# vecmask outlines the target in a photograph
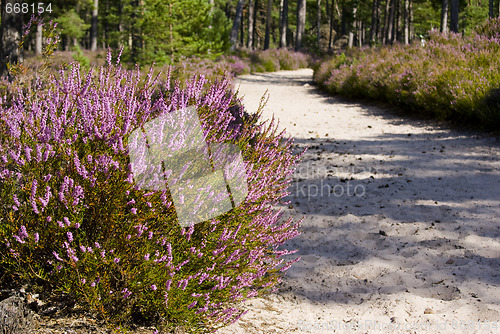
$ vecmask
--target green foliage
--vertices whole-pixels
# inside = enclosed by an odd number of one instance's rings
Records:
[[[480,25],[488,20],[488,1],[481,2],[477,5],[472,5],[466,6],[463,10],[460,15],[460,26],[464,27],[463,31],[468,35],[472,34],[475,30],[476,26]]]
[[[198,0],[165,1],[161,0],[145,0],[143,7],[139,8],[132,3],[125,5],[123,10],[127,13],[129,18],[126,23],[132,33],[132,46],[125,42],[124,59],[129,61],[150,64],[154,62],[161,64],[171,64],[181,57],[203,56],[213,59],[228,49],[229,22],[219,8],[211,6],[208,1]],[[115,34],[110,41],[111,44],[119,44],[114,40],[126,41],[129,37],[127,32],[123,34]],[[110,16],[110,20],[118,20],[118,17]]]
[[[440,9],[441,1],[424,0],[413,3],[413,16],[414,16],[412,24],[413,24],[414,35],[418,37],[419,35],[426,36],[427,32],[433,29],[439,29],[440,25]]]
[[[70,9],[57,18],[55,21],[58,25],[59,30],[60,28],[61,35],[71,39],[78,39],[85,35],[87,29],[89,29],[90,25],[85,23],[83,19],[81,19],[74,9]]]
[[[75,51],[72,56],[74,60],[80,64],[80,66],[87,69],[90,68],[90,62],[89,58],[85,56],[78,44],[77,46],[73,47],[73,51]]]

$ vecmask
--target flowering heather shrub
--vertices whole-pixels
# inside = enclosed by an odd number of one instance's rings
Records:
[[[210,84],[203,75],[190,80],[183,86],[170,80],[159,81],[150,73],[144,77],[139,70],[127,71],[118,65],[113,65],[109,54],[106,67],[85,71],[76,63],[68,70],[2,86],[0,105],[0,270],[13,278],[36,279],[48,288],[56,287],[69,293],[82,304],[99,312],[114,324],[140,320],[167,330],[177,327],[200,332],[211,331],[235,321],[243,314],[236,303],[274,290],[282,275],[295,260],[285,261],[282,257],[294,251],[278,249],[279,245],[299,234],[297,224],[271,208],[285,196],[296,159],[291,152],[291,140],[276,132],[275,125],[258,122],[259,114],[248,115],[229,88],[229,81],[225,79]],[[154,118],[190,105],[197,109],[208,145],[227,142],[237,145],[242,153],[248,184],[248,195],[240,205],[216,218],[183,228],[178,223],[169,190],[146,191],[139,188],[134,180],[128,155],[130,134]]]
[[[214,61],[209,59],[195,58],[184,58],[171,67],[171,78],[184,83],[196,76],[202,75],[210,82],[218,80],[224,77],[231,81],[237,73],[233,63],[224,59],[220,61]]]
[[[182,82],[186,82],[195,75],[203,75],[210,82],[218,80],[222,77],[226,77],[230,80],[236,76],[250,73],[251,72],[270,72],[282,70],[293,70],[308,67],[310,60],[309,56],[305,54],[284,49],[271,49],[273,50],[247,52],[241,51],[236,55],[229,56],[225,55],[219,57],[215,62],[209,59],[195,58],[183,58],[171,67],[171,78]]]
[[[492,18],[488,19],[485,23],[475,28],[478,35],[484,36],[488,38],[499,38],[500,40],[500,17],[496,18]]]
[[[225,63],[227,67],[228,67],[230,72],[237,76],[237,75],[241,75],[250,73],[250,67],[245,60],[240,58],[236,56],[227,56],[225,55],[220,57],[216,62],[220,62]]]
[[[302,53],[288,50],[286,49],[271,49],[263,51],[256,51],[250,52],[247,56],[250,61],[250,66],[253,72],[272,72],[282,70],[293,70],[308,67],[310,60],[308,56]]]
[[[483,126],[498,129],[500,124],[491,120],[499,118],[500,110],[490,110],[485,113],[485,98],[490,91],[497,88],[500,81],[500,38],[488,37],[476,34],[466,39],[457,34],[442,35],[436,32],[430,32],[430,39],[425,47],[415,44],[406,46],[398,45],[364,53],[359,57],[347,60],[343,57],[339,56],[323,63],[315,72],[315,81],[324,89],[333,94],[340,94],[350,97],[365,97],[383,100],[401,105],[410,112],[422,112],[430,114],[440,119],[447,119],[465,123],[477,123]]]

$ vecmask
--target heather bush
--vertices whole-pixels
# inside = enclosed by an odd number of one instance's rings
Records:
[[[426,113],[438,118],[469,124],[477,124],[488,128],[499,129],[498,117],[500,110],[491,107],[495,103],[485,102],[485,99],[491,100],[489,92],[497,88],[500,81],[500,47],[499,38],[477,34],[464,38],[457,34],[442,35],[437,32],[430,32],[430,39],[423,48],[419,43],[408,45],[396,45],[392,47],[384,47],[350,56],[341,55],[323,62],[315,71],[314,79],[324,89],[333,94],[340,94],[354,98],[361,97],[382,100],[402,106],[409,112]]]
[[[249,59],[252,72],[272,72],[282,70],[294,70],[308,67],[310,60],[308,56],[302,53],[288,50],[286,49],[268,49],[270,50],[259,51],[255,51],[245,54],[243,51],[240,55],[241,57]]]
[[[110,324],[123,326],[138,321],[156,326],[165,331],[178,327],[194,332],[209,332],[235,321],[243,314],[238,302],[275,290],[283,274],[295,260],[284,261],[283,256],[294,252],[278,247],[298,234],[298,223],[285,218],[273,208],[286,194],[296,157],[291,154],[291,140],[277,131],[273,123],[261,123],[259,113],[247,114],[231,90],[229,80],[224,78],[210,83],[202,74],[184,82],[170,80],[170,71],[165,80],[160,80],[150,71],[144,77],[139,69],[128,71],[112,63],[108,53],[107,66],[86,70],[75,64],[56,73],[18,75],[12,83],[1,83],[0,115],[0,271],[15,280],[36,280],[44,289],[58,289],[69,294],[83,305],[100,313]],[[194,225],[180,226],[169,188],[144,191],[137,183],[128,153],[135,144],[130,135],[155,118],[190,106],[197,111],[213,159],[220,143],[230,143],[239,148],[244,162],[239,171],[245,174],[248,182],[248,194],[242,202],[226,213]],[[230,195],[219,194],[220,200]]]
[[[477,27],[476,27],[475,31],[476,29],[477,34],[484,36],[488,38],[500,38],[500,17],[496,18],[491,18],[489,19],[481,25]]]

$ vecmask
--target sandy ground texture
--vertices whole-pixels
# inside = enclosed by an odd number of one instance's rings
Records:
[[[244,306],[250,311],[235,324],[218,332],[224,334],[241,333],[500,333],[500,139],[494,137],[450,129],[434,122],[405,119],[381,107],[353,103],[322,95],[312,84],[312,70],[305,70],[243,76],[236,82],[247,110],[255,111],[266,89],[270,95],[264,114],[268,119],[274,114],[280,121],[280,127],[294,137],[297,151],[307,147],[307,151],[295,174],[290,196],[291,206],[283,209],[298,219],[304,217],[302,235],[288,242],[288,248],[297,248],[302,259],[289,270],[279,291],[265,298],[250,300]]]

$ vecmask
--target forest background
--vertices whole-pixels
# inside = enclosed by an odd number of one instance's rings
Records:
[[[9,39],[20,39],[23,24],[27,23],[33,13],[41,9],[43,19],[56,21],[62,38],[60,50],[77,52],[76,56],[82,58],[81,48],[93,51],[110,48],[116,50],[123,48],[122,60],[134,64],[172,64],[184,57],[200,57],[214,59],[225,53],[243,48],[249,50],[276,48],[287,48],[320,54],[337,52],[346,47],[384,45],[397,43],[408,44],[413,40],[426,40],[431,29],[438,29],[442,32],[450,31],[467,35],[478,25],[500,13],[499,0],[481,1],[473,0],[253,0],[75,0],[40,3],[33,1],[2,0],[2,48],[4,55],[0,58],[6,63],[8,49]],[[42,30],[39,26],[37,33],[29,35],[23,49],[26,54],[40,54],[42,49]],[[22,54],[11,56],[14,61]],[[7,8],[11,8],[10,13],[5,12]]]

